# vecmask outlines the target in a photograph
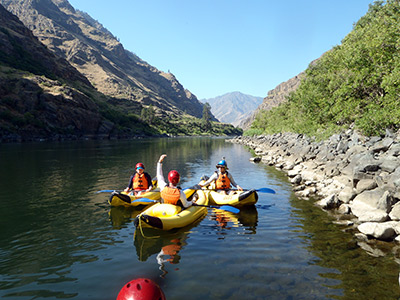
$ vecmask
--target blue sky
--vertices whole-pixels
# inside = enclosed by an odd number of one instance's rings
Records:
[[[280,1],[262,0],[120,0],[69,0],[70,4],[75,8],[86,12],[98,21],[118,38],[125,48],[160,70],[173,73],[181,84],[200,99],[211,98],[230,92],[239,91],[253,96],[266,97],[269,90],[305,70],[311,61],[321,56],[324,52],[341,43],[342,39],[351,31],[354,23],[367,12],[372,0],[286,0]]]

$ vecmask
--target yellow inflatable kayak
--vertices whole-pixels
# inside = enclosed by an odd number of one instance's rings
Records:
[[[222,205],[228,205],[236,207],[239,207],[256,204],[258,200],[258,193],[254,190],[243,191],[233,190],[227,191],[227,195],[225,192],[221,191],[209,190],[205,190],[208,196],[209,204]]]
[[[255,189],[244,191],[233,190],[223,191],[219,191],[215,190],[215,186],[214,182],[207,186],[203,188],[208,198],[209,204],[214,205],[228,205],[236,207],[241,207],[249,205],[253,205],[257,203],[258,199],[258,195]],[[204,183],[206,179],[202,179],[199,183]]]
[[[152,228],[164,230],[168,230],[176,228],[181,228],[187,226],[204,217],[207,213],[207,207],[193,205],[188,208],[183,208],[177,205],[156,203],[156,204],[148,208],[136,217],[135,222],[136,227],[141,228]],[[208,200],[203,190],[188,190],[190,189],[184,191],[189,201],[190,200],[195,200],[197,197],[196,204],[203,205],[208,205]]]
[[[158,188],[156,188],[156,189],[149,192],[144,193],[138,196],[128,194],[127,192],[112,192],[110,197],[109,200],[109,204],[112,206],[117,206],[134,207],[142,205],[152,205],[156,202],[150,201],[149,200],[149,199],[154,200],[160,200],[161,198],[160,192]]]

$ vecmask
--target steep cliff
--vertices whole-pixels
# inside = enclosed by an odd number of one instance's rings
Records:
[[[91,137],[106,137],[151,132],[150,127],[138,121],[134,126],[123,127],[120,123],[117,130],[115,122],[105,116],[114,110],[107,105],[108,98],[96,91],[87,79],[64,59],[51,52],[21,23],[17,17],[6,10],[0,4],[0,141],[23,141],[43,139],[55,139]],[[119,115],[115,111],[113,115]]]
[[[177,118],[185,113],[198,118],[202,117],[203,106],[193,94],[183,88],[173,74],[160,71],[148,64],[132,53],[124,49],[123,45],[107,30],[87,14],[74,9],[67,0],[0,0],[0,3],[17,16],[33,33],[44,44],[52,51],[69,62],[84,75],[88,78],[92,85],[99,91],[115,99],[134,101],[143,106],[147,107],[151,105],[156,108],[156,113],[161,116],[167,116],[171,118]],[[117,106],[119,101],[114,102]]]

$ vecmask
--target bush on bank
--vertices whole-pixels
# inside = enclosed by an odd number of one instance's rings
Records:
[[[308,67],[299,87],[288,97],[288,101],[269,111],[262,111],[256,117],[250,130],[244,134],[249,135],[253,132],[268,134],[283,132],[293,132],[302,133],[322,139],[352,126],[368,136],[381,134],[385,129],[398,130],[400,121],[400,33],[398,29],[400,25],[400,2],[395,0],[375,1],[369,8],[368,12],[354,25],[353,29],[342,41],[341,45],[336,46]]]

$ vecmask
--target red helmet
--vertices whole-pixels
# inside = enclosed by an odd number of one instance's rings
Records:
[[[180,174],[175,170],[171,170],[168,175],[168,179],[172,184],[177,185],[179,183],[180,179]]]
[[[124,285],[124,286],[120,291],[117,297],[117,300],[157,300],[159,299],[164,300],[166,299],[164,294],[160,287],[153,281],[149,279],[145,278],[140,278],[131,281]]]
[[[145,168],[143,163],[137,163],[135,167],[135,169],[141,168],[144,169]]]

